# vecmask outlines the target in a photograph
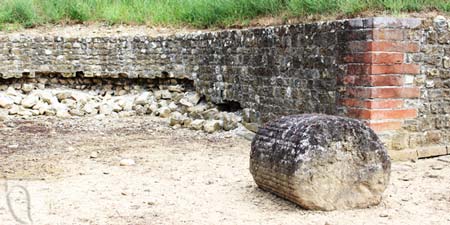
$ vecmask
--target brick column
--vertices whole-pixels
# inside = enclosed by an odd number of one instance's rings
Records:
[[[412,29],[418,27],[421,23],[420,19],[369,18],[350,20],[347,31],[341,35],[341,41],[345,46],[341,58],[344,73],[337,82],[341,85],[340,103],[345,115],[363,120],[373,129],[378,132],[397,129],[401,128],[404,120],[417,117],[417,109],[405,106],[405,100],[418,98],[421,90],[413,84],[414,76],[420,73],[419,65],[405,62],[406,54],[419,51],[419,43],[407,40],[408,32]]]

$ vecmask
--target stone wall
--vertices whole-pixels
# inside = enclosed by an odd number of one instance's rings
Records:
[[[173,81],[187,84],[194,83],[194,88],[209,101],[218,104],[232,104],[244,109],[244,121],[249,124],[259,124],[282,115],[305,113],[322,113],[348,116],[363,120],[381,136],[394,158],[415,158],[448,153],[450,130],[449,70],[450,64],[450,33],[445,18],[431,22],[418,19],[366,18],[328,22],[212,32],[202,32],[154,38],[150,37],[96,37],[80,38],[9,36],[0,36],[0,83],[9,85],[22,82],[41,82],[49,76],[78,81],[85,79],[108,80],[108,84],[113,80],[129,80],[138,83],[154,84],[154,80]]]
[[[433,21],[429,20],[424,20],[420,29],[410,31],[408,39],[419,43],[420,50],[416,52],[407,54],[407,61],[415,64],[420,65],[420,71],[414,78],[414,83],[420,90],[418,101],[408,102],[412,107],[417,109],[417,118],[407,120],[400,131],[393,135],[392,142],[392,149],[403,149],[403,154],[407,154],[410,157],[426,157],[438,155],[450,154],[450,57],[450,33],[448,20],[442,16],[438,16]]]
[[[31,77],[45,73],[60,73],[62,77],[131,78],[151,79],[158,78],[186,78],[194,80],[198,91],[211,101],[216,103],[239,102],[242,108],[249,108],[249,122],[264,122],[277,116],[309,112],[336,114],[336,82],[340,69],[338,65],[339,50],[338,35],[347,27],[348,21],[321,23],[206,33],[197,33],[157,38],[141,37],[104,38],[20,37],[4,37],[0,38],[0,74],[4,79],[26,77]]]

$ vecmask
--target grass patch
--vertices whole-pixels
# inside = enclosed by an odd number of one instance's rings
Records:
[[[201,28],[212,27],[224,27],[238,23],[242,23],[261,16],[282,16],[293,17],[323,14],[354,15],[368,10],[393,13],[410,12],[416,12],[424,10],[438,10],[444,12],[450,12],[450,0],[0,0],[0,29],[8,24],[17,24],[24,27],[29,27],[49,23],[99,21],[114,24],[120,23],[135,24],[144,24],[176,26],[184,25]]]

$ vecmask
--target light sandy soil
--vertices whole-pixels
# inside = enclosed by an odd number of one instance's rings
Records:
[[[416,162],[394,163],[391,182],[382,202],[379,206],[367,209],[327,212],[306,211],[289,202],[257,188],[248,170],[250,141],[235,135],[236,132],[219,133],[210,135],[183,129],[174,130],[168,127],[165,121],[149,117],[136,117],[124,119],[103,118],[55,119],[50,118],[12,119],[0,123],[0,172],[9,179],[0,181],[0,225],[18,224],[11,215],[6,199],[5,183],[10,194],[11,205],[20,219],[27,221],[25,198],[14,185],[21,185],[29,191],[31,202],[31,218],[35,224],[231,224],[373,224],[450,224],[450,156],[420,160]],[[136,160],[135,166],[118,166],[121,158],[128,158]],[[92,152],[98,152],[97,158],[91,158]]]
[[[187,28],[172,28],[154,27],[143,25],[116,25],[112,26],[99,23],[93,23],[91,24],[59,25],[45,25],[30,29],[23,29],[8,31],[0,31],[0,37],[5,36],[18,37],[23,35],[36,37],[43,36],[55,37],[76,38],[80,37],[84,38],[89,37],[109,37],[132,36],[147,36],[151,37],[164,36],[200,31]]]

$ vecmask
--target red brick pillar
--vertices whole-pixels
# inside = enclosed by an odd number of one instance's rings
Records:
[[[405,100],[418,98],[421,90],[413,84],[414,76],[420,73],[419,65],[411,63],[406,63],[406,53],[419,52],[419,43],[407,40],[407,35],[410,30],[420,25],[420,20],[416,19],[374,18],[368,19],[357,19],[349,21],[349,28],[343,39],[346,46],[341,58],[344,74],[340,79],[341,90],[340,103],[345,115],[363,120],[373,129],[378,132],[389,130],[395,130],[401,128],[404,120],[417,117],[417,108],[405,106]]]

